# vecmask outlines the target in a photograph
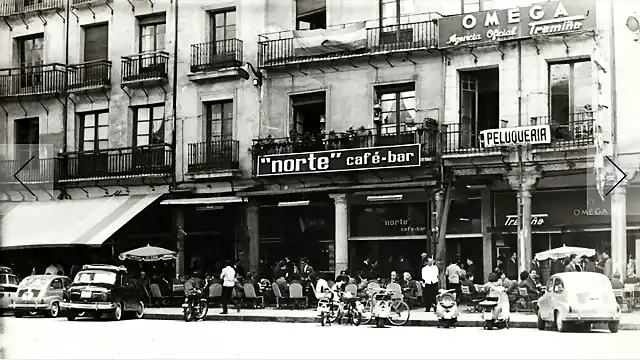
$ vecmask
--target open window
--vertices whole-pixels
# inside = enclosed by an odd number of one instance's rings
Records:
[[[296,0],[296,30],[305,30],[326,29],[326,0]]]
[[[19,56],[20,78],[20,88],[26,88],[35,87],[43,85],[43,73],[42,69],[43,61],[44,35],[43,33],[21,37],[16,39]]]
[[[27,170],[39,170],[39,118],[27,118],[25,119],[19,119],[14,121],[14,125],[16,150],[15,159],[21,164],[27,164]],[[34,159],[30,161],[31,157]]]
[[[326,103],[325,92],[318,92],[314,93],[299,95],[295,95],[291,97],[293,110],[293,120],[292,135],[299,136],[307,136],[316,137],[322,134],[325,129]]]
[[[394,133],[398,134],[414,128],[416,121],[416,95],[414,83],[399,84],[380,86],[376,87],[376,98],[377,103],[380,107],[380,133],[385,134]]]
[[[463,71],[459,73],[460,83],[460,125],[459,129],[460,145],[461,148],[481,148],[480,135],[481,131],[490,129],[499,128],[499,69],[497,68],[469,71]]]
[[[593,119],[591,86],[592,82],[591,63],[588,58],[575,61],[553,63],[549,63],[549,107],[550,123],[552,130],[552,135],[555,140],[570,141],[591,138],[593,137]]]

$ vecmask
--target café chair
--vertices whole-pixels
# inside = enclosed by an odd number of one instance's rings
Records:
[[[256,294],[255,287],[250,283],[245,283],[243,286],[244,290],[245,300],[254,308],[258,307],[259,308],[265,308],[265,301],[264,296],[257,296]]]

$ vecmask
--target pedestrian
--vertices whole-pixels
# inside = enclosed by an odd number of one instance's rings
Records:
[[[579,272],[580,270],[577,264],[578,261],[575,254],[571,254],[569,257],[569,260],[567,264],[564,268],[564,272]]]
[[[230,260],[227,260],[224,267],[221,272],[220,278],[223,282],[222,293],[222,304],[223,310],[221,314],[228,314],[228,305],[231,303],[236,306],[237,312],[240,312],[240,306],[232,297],[234,288],[236,283],[236,272],[234,269]]]
[[[427,312],[431,311],[432,308],[435,309],[437,293],[438,292],[439,270],[435,264],[433,258],[428,258],[427,263],[422,269],[422,279],[424,284],[423,299],[424,299],[425,311]]]
[[[603,264],[602,266],[605,277],[606,276],[610,279],[612,279],[614,274],[613,275],[612,262],[609,256],[606,252],[602,253],[603,260]]]
[[[508,279],[513,280],[517,280],[519,276],[518,271],[517,257],[516,253],[512,253],[510,258],[507,262],[505,266],[505,274]]]
[[[451,262],[449,266],[445,269],[446,281],[447,282],[446,286],[448,290],[453,290],[456,296],[456,300],[459,301],[461,295],[460,292],[461,288],[460,281],[460,275],[462,271],[458,264],[458,260]]]

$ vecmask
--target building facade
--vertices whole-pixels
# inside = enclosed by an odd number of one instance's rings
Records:
[[[634,10],[628,2],[474,0],[449,1],[387,0],[363,1],[311,0],[283,1],[250,0],[193,2],[171,1],[45,0],[36,4],[19,0],[5,0],[1,3],[0,49],[12,55],[0,58],[0,134],[2,141],[3,248],[10,249],[73,244],[107,248],[112,255],[148,242],[178,250],[177,273],[215,269],[226,259],[241,258],[257,271],[262,261],[271,265],[282,259],[306,257],[321,273],[356,272],[365,260],[398,263],[417,277],[421,252],[437,255],[444,261],[471,257],[487,276],[501,253],[516,253],[523,270],[536,252],[564,244],[591,247],[610,253],[621,274],[628,256],[636,251],[633,174],[638,167],[633,135],[634,59],[640,48],[625,23]],[[595,189],[609,168],[601,163],[607,154],[630,176],[603,199]],[[39,217],[49,236],[24,226]],[[503,134],[521,136],[521,140],[506,141]]]

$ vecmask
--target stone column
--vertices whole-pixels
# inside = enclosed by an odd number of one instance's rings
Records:
[[[627,241],[626,223],[626,183],[623,182],[614,189],[611,198],[611,257],[613,274],[619,272],[623,279],[626,278]]]
[[[532,253],[531,216],[531,193],[540,177],[540,173],[530,172],[525,172],[522,174],[509,175],[508,180],[512,188],[518,192],[518,206],[522,205],[521,209],[521,220],[518,224],[518,232],[517,251],[518,267],[519,271],[527,270],[533,257]]]
[[[176,276],[184,275],[185,271],[185,235],[186,233],[184,229],[184,208],[180,206],[176,206],[174,209],[174,218],[177,247],[176,269],[175,270]]]
[[[330,195],[335,204],[335,273],[337,277],[341,271],[348,269],[348,216],[347,199],[345,194],[333,194],[335,195]]]
[[[259,271],[259,263],[260,255],[259,246],[260,242],[259,233],[259,202],[251,201],[247,204],[246,211],[246,227],[247,231],[246,235],[248,238],[248,255],[249,271],[256,273]]]
[[[481,201],[481,230],[483,235],[482,239],[483,265],[483,273],[484,281],[488,282],[488,275],[493,271],[493,253],[492,234],[486,230],[493,225],[493,217],[491,193],[491,187],[487,187],[482,190]],[[478,276],[478,273],[473,275]]]

